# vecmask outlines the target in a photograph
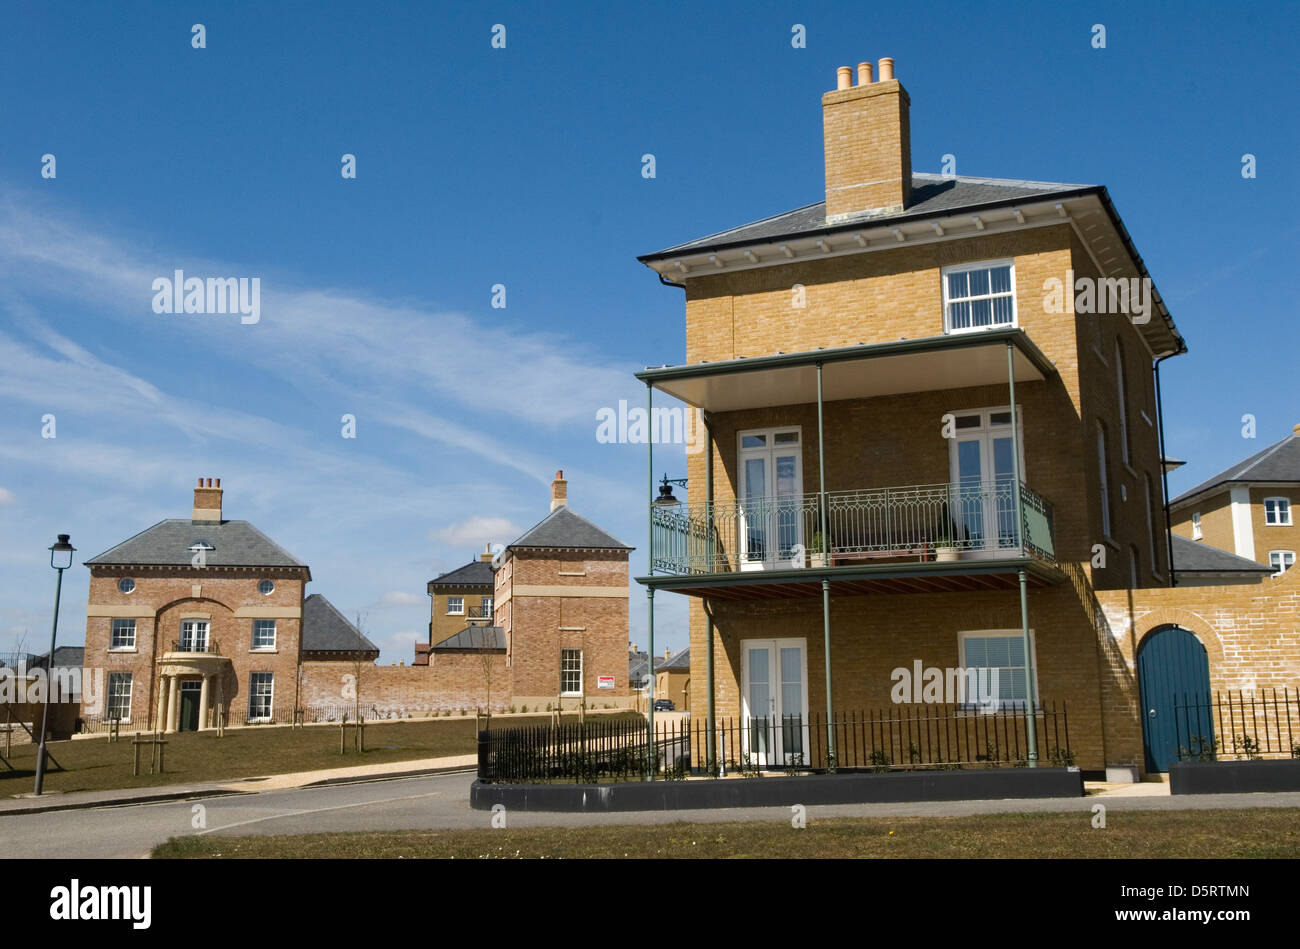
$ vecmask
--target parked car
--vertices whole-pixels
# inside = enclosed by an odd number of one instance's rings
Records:
[[[675,703],[670,699],[656,699],[654,703],[654,711],[675,711]]]

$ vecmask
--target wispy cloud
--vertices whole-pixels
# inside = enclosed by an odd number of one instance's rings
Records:
[[[48,607],[32,593],[44,579],[30,552],[51,529],[71,525],[85,556],[92,556],[166,516],[185,515],[194,476],[224,477],[227,517],[248,518],[313,568],[314,588],[342,606],[368,604],[383,615],[376,639],[404,659],[416,635],[383,630],[423,629],[428,620],[424,585],[440,562],[457,564],[486,541],[507,542],[545,513],[545,489],[566,439],[594,437],[596,408],[627,396],[632,378],[576,341],[509,322],[440,310],[423,303],[325,286],[248,261],[208,261],[153,240],[123,239],[43,199],[11,190],[0,193],[0,366],[0,460],[7,478],[0,497],[6,520],[0,562],[16,562],[11,609],[39,618]],[[178,269],[192,275],[261,275],[262,322],[241,326],[237,316],[165,316],[151,313],[152,280]],[[596,470],[584,475],[570,464],[590,498],[626,487]],[[341,438],[341,414],[357,415],[357,438]],[[40,437],[45,414],[57,419],[57,437]],[[535,497],[519,490],[520,477],[539,486]],[[505,352],[509,367],[487,370]]]
[[[508,543],[523,533],[522,529],[506,518],[475,516],[430,532],[431,537],[448,546],[469,547],[491,543]]]

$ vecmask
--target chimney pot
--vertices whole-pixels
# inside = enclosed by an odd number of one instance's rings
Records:
[[[849,68],[840,68],[838,88],[822,96],[826,194],[826,223],[833,226],[862,219],[902,213],[911,203],[911,174],[909,98],[901,83],[895,81],[893,58],[881,58],[873,83],[870,62],[858,63],[858,87],[851,87]]]
[[[552,497],[550,507],[552,512],[559,508],[567,505],[567,481],[564,479],[562,470],[557,470],[555,478],[552,483]]]
[[[194,499],[192,515],[192,522],[220,522],[222,518],[222,498],[223,492],[220,486],[220,479],[216,479],[216,487],[211,478],[198,478],[198,485],[194,490]]]
[[[1299,436],[1300,436],[1300,423],[1293,426],[1293,434]]]
[[[852,85],[852,71],[850,67],[846,66],[842,66],[837,69],[837,90],[849,89]]]

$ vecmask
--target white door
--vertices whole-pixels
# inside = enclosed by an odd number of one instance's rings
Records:
[[[1018,548],[1014,507],[1014,472],[1012,460],[1012,436],[1009,409],[997,408],[955,413],[955,436],[951,441],[951,517],[958,546],[974,555],[999,556]],[[1021,475],[1024,479],[1023,442],[1020,438]]]
[[[742,432],[739,436],[739,536],[741,570],[759,570],[791,565],[797,548],[802,551],[803,537],[802,508],[801,438],[798,427]]]
[[[802,639],[742,640],[743,666],[742,714],[743,718],[742,749],[755,766],[790,765],[810,765],[807,681],[806,641]]]

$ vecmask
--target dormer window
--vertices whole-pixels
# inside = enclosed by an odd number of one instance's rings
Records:
[[[945,333],[957,333],[1016,326],[1014,291],[1014,268],[1011,261],[994,261],[943,268],[942,273]]]

